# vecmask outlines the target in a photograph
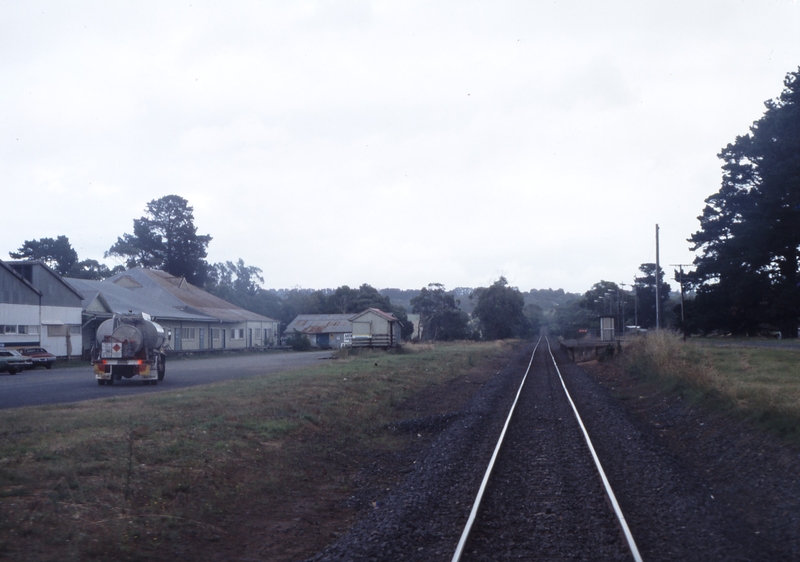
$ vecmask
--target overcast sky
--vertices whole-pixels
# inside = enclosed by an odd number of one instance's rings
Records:
[[[144,214],[147,202],[174,193],[193,205],[198,234],[211,234],[208,262],[237,261],[262,268],[266,287],[324,288],[368,283],[376,287],[418,288],[437,281],[449,288],[486,286],[502,275],[520,289],[551,288],[583,293],[600,279],[631,284],[640,264],[655,261],[655,224],[661,225],[661,266],[693,261],[687,238],[698,229],[704,199],[719,189],[722,174],[716,155],[764,113],[763,101],[779,96],[785,76],[800,66],[800,6],[791,0],[552,1],[376,1],[108,2],[3,0],[0,4],[0,179],[3,197],[0,260],[28,240],[66,235],[82,259],[97,259]]]

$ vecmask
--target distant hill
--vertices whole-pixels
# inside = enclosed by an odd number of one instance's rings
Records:
[[[411,312],[411,307],[410,300],[415,297],[420,293],[420,289],[409,289],[388,288],[384,289],[380,289],[379,293],[388,297],[393,304],[403,306],[407,312]]]
[[[583,295],[575,293],[568,293],[561,289],[533,289],[527,292],[522,292],[525,304],[532,304],[538,306],[545,312],[553,310],[557,306],[562,306]],[[382,295],[388,296],[393,304],[405,307],[407,311],[411,311],[411,299],[419,295],[420,289],[409,289],[387,288],[379,291]],[[446,292],[453,295],[462,310],[471,315],[477,303],[474,299],[469,298],[475,289],[466,287],[458,287]]]
[[[582,297],[582,294],[572,293],[568,293],[561,289],[554,290],[552,289],[533,289],[523,294],[524,299],[526,304],[534,304],[538,306],[544,311],[552,310],[557,306],[562,306],[574,300]]]

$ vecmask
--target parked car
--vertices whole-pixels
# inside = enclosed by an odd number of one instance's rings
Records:
[[[30,358],[32,362],[31,368],[35,368],[38,366],[42,366],[47,369],[51,369],[56,360],[56,356],[50,353],[45,349],[41,347],[32,347],[26,348],[19,349],[20,353],[25,356]]]
[[[32,367],[32,360],[15,350],[5,349],[0,349],[0,372],[7,372],[12,375],[13,375],[25,369]]]

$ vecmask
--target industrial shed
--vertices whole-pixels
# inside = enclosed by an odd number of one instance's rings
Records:
[[[168,327],[178,325],[184,329],[192,328],[201,334],[210,333],[211,326],[218,327],[220,323],[217,319],[202,315],[190,313],[148,298],[146,296],[106,281],[69,278],[64,279],[83,295],[83,355],[88,357],[95,343],[97,329],[101,323],[116,314],[137,313],[145,313],[154,321],[164,327],[168,334],[169,346],[172,347],[172,333]]]
[[[25,338],[19,338],[20,323],[17,327],[18,344],[30,345],[35,338],[39,341],[33,345],[42,346],[55,355],[64,357],[79,354],[82,347],[81,325],[82,317],[82,295],[65,281],[62,277],[40,260],[6,261],[5,263],[40,294],[38,301],[38,317],[35,326],[28,325],[29,330],[35,329],[36,338],[33,333],[24,334]]]
[[[176,350],[230,349],[274,347],[277,343],[279,321],[244,309],[217,297],[187,282],[185,278],[175,276],[163,271],[137,267],[111,277],[103,282],[112,283],[162,304],[193,315],[204,316],[212,320],[206,331],[180,322],[164,322],[163,327],[172,332],[172,347]]]
[[[6,263],[0,260],[0,347],[38,346],[40,329],[40,301],[43,294]]]
[[[298,332],[307,336],[313,347],[324,348],[336,348],[347,347],[351,346],[352,331],[351,314],[322,314],[318,315],[299,315],[285,328],[284,335],[288,336]]]

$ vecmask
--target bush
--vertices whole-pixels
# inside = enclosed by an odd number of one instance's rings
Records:
[[[637,338],[625,347],[624,357],[627,370],[633,374],[647,378],[661,380],[673,385],[680,383],[693,388],[703,393],[719,389],[722,382],[720,375],[713,367],[702,349],[682,341],[680,334],[667,330],[653,330]]]
[[[307,335],[298,332],[294,332],[287,340],[287,344],[295,351],[310,351],[312,347],[309,339]]]

